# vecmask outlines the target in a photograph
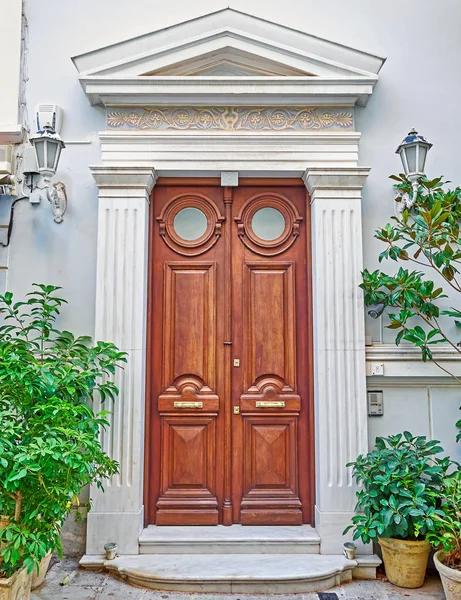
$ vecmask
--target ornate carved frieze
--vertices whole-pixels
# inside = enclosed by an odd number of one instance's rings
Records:
[[[272,131],[289,130],[354,130],[354,124],[353,108],[305,107],[156,107],[127,109],[121,108],[107,110],[107,129],[129,129],[162,131],[167,130],[209,130],[232,131],[255,131],[268,130]]]

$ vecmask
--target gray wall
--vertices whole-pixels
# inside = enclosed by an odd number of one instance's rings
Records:
[[[29,25],[27,105],[31,126],[35,104],[42,102],[58,103],[64,110],[63,138],[69,144],[63,153],[56,180],[65,182],[70,206],[62,225],[53,223],[50,207],[45,204],[35,207],[25,202],[18,205],[9,261],[7,287],[20,295],[27,293],[33,281],[60,284],[69,302],[62,320],[63,326],[84,333],[92,333],[94,325],[95,262],[97,219],[97,191],[87,165],[101,163],[97,134],[104,126],[102,110],[90,106],[78,82],[71,56],[223,7],[214,0],[202,0],[198,3],[177,0],[166,5],[158,0],[133,0],[126,2],[111,0],[40,0],[26,0],[25,7]],[[363,133],[360,164],[373,167],[364,191],[363,212],[366,267],[374,270],[381,246],[373,237],[374,229],[387,221],[393,209],[393,192],[388,175],[400,170],[399,158],[393,152],[404,135],[414,125],[435,144],[428,158],[428,175],[442,175],[461,184],[459,143],[460,137],[459,101],[461,85],[459,73],[461,4],[458,0],[388,0],[381,2],[366,0],[288,0],[282,4],[277,0],[233,0],[232,7],[348,45],[387,57],[374,93],[366,108],[357,110],[357,129]],[[429,419],[427,388],[403,389],[385,389],[385,417],[370,420],[370,437],[408,427],[417,433],[427,433],[443,439],[446,446],[455,454],[453,419],[457,418],[458,392],[454,389],[432,389],[432,415]],[[378,323],[368,323],[370,335],[379,340]],[[394,339],[386,330],[383,341]],[[75,144],[71,141],[87,141],[91,143]]]

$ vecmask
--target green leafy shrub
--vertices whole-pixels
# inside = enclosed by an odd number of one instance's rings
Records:
[[[443,451],[438,441],[427,441],[425,436],[414,437],[407,431],[402,434],[376,439],[374,450],[366,455],[360,455],[356,461],[347,465],[353,468],[353,477],[363,486],[357,493],[357,504],[356,509],[359,513],[352,518],[352,525],[346,528],[344,534],[353,528],[355,540],[360,538],[364,542],[377,541],[378,537],[415,540],[434,530],[436,515],[442,515],[439,509],[440,488],[451,463],[449,458],[440,459],[435,456]]]
[[[445,551],[444,562],[450,568],[461,570],[461,470],[458,470],[444,479],[441,491],[443,499],[441,512],[436,514],[434,518],[435,524],[433,531],[430,531],[427,536],[428,541],[436,548],[441,548]]]
[[[0,530],[0,573],[8,577],[24,564],[31,570],[51,549],[61,550],[59,535],[61,525],[84,486],[93,483],[102,488],[102,480],[118,472],[118,465],[103,452],[99,439],[99,428],[108,426],[107,411],[93,412],[91,401],[97,393],[103,401],[107,398],[114,400],[119,391],[111,378],[116,368],[126,361],[125,355],[111,343],[101,342],[91,345],[91,337],[74,335],[56,328],[56,320],[65,301],[57,295],[59,287],[36,284],[25,302],[15,302],[11,293],[0,296],[0,312],[5,320],[0,330],[0,513],[10,518],[7,526]]]
[[[364,297],[366,305],[382,304],[390,309],[388,327],[396,332],[396,344],[406,341],[420,349],[423,361],[432,361],[443,371],[461,382],[434,358],[433,349],[436,344],[448,343],[456,354],[461,354],[460,338],[455,332],[452,336],[449,325],[455,325],[454,330],[461,332],[461,310],[455,307],[449,308],[443,305],[449,289],[452,296],[461,293],[461,187],[445,191],[442,177],[430,180],[425,177],[420,178],[416,196],[413,198],[412,183],[403,175],[390,177],[397,182],[394,187],[397,191],[397,205],[402,208],[384,228],[376,230],[375,237],[388,247],[379,255],[379,262],[388,259],[408,265],[418,265],[415,269],[401,267],[396,273],[390,274],[380,270],[372,272],[366,270],[362,273],[363,279],[361,286],[365,293]],[[427,275],[432,273],[443,286],[438,285]],[[456,425],[461,429],[461,419]],[[456,439],[461,441],[461,432]]]

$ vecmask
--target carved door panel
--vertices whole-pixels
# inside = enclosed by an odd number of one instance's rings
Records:
[[[310,520],[309,483],[310,458],[307,431],[309,414],[307,336],[307,286],[305,213],[306,197],[304,188],[296,187],[278,189],[272,186],[268,188],[238,188],[234,193],[233,209],[237,226],[233,239],[233,350],[241,365],[233,369],[233,402],[240,414],[233,416],[233,499],[234,517],[244,524],[299,524]]]
[[[216,440],[222,432],[221,416],[223,400],[223,329],[222,322],[223,248],[221,236],[223,217],[222,193],[220,188],[201,188],[196,190],[182,187],[159,186],[154,196],[156,218],[152,225],[152,242],[153,262],[151,327],[154,332],[151,355],[152,392],[150,398],[154,427],[151,438],[151,463],[157,466],[148,473],[156,504],[148,506],[148,517],[160,525],[218,524],[223,483],[215,476],[222,468],[222,452]]]

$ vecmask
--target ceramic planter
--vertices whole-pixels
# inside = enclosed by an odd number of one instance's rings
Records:
[[[32,573],[27,573],[27,568],[23,568],[18,571],[8,578],[0,579],[0,600],[29,600],[30,597]]]
[[[438,551],[434,556],[434,563],[440,575],[442,582],[446,598],[446,600],[459,600],[461,597],[461,571],[450,568],[443,564],[444,555],[444,551]]]
[[[379,541],[382,551],[385,570],[387,578],[392,584],[405,588],[417,588],[422,586],[424,582],[429,554],[431,547],[429,543],[425,541],[417,541],[401,540],[393,538],[380,538]]]
[[[37,573],[36,569],[34,569],[32,577],[31,589],[33,590],[43,584],[50,562],[52,555],[50,551],[40,562],[39,572]]]

